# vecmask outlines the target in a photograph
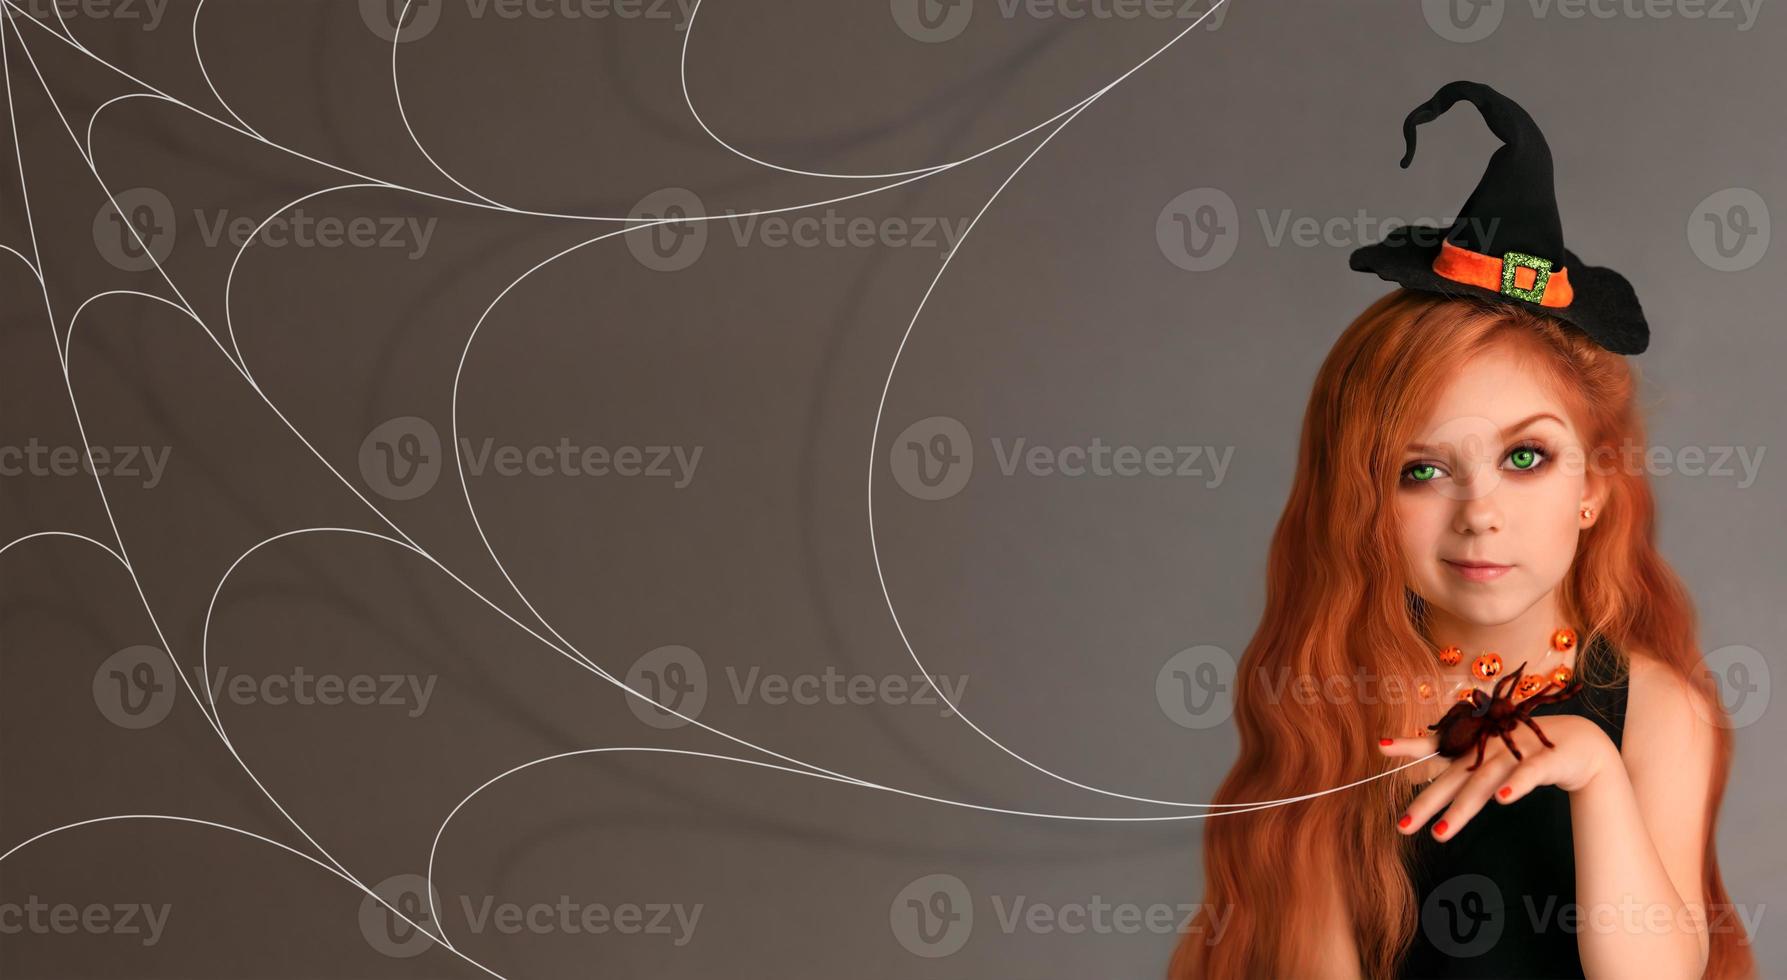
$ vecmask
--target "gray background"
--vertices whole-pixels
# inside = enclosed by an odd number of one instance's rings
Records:
[[[1007,809],[1108,817],[1175,814],[1051,780],[931,706],[900,699],[802,705],[734,695],[733,677],[917,674],[900,632],[930,672],[966,679],[961,706],[978,726],[1034,765],[1117,794],[1208,801],[1236,748],[1223,711],[1175,715],[1157,682],[1178,651],[1210,645],[1238,657],[1259,617],[1265,547],[1282,505],[1308,385],[1334,336],[1389,285],[1345,266],[1387,219],[1450,218],[1497,143],[1467,106],[1427,126],[1412,168],[1398,171],[1402,115],[1454,77],[1487,81],[1528,106],[1551,139],[1571,249],[1637,283],[1654,335],[1640,368],[1654,444],[1765,453],[1757,472],[1659,473],[1662,545],[1698,601],[1702,647],[1779,670],[1782,487],[1767,451],[1781,434],[1782,249],[1756,236],[1741,271],[1724,271],[1703,238],[1737,188],[1787,210],[1787,138],[1778,124],[1784,18],[1772,7],[1719,19],[1566,12],[1493,2],[1461,29],[1436,4],[1231,1],[1051,138],[993,202],[906,333],[949,244],[878,232],[866,244],[786,245],[754,224],[710,221],[700,255],[674,272],[615,238],[573,251],[509,292],[477,334],[457,393],[460,434],[474,444],[702,447],[694,478],[472,475],[477,518],[513,583],[566,641],[617,676],[665,645],[692,649],[708,675],[700,721],[785,756],[912,793]],[[80,446],[69,390],[91,443],[166,451],[159,481],[114,472],[101,481],[135,576],[91,544],[40,537],[0,556],[0,849],[57,826],[108,814],[186,814],[310,849],[243,769],[363,883],[425,872],[435,830],[458,801],[496,773],[552,753],[619,745],[774,759],[699,729],[647,725],[618,690],[527,634],[477,595],[545,634],[485,549],[450,464],[412,500],[379,480],[374,430],[451,439],[455,367],[483,310],[527,268],[613,226],[477,209],[384,187],[307,201],[307,215],[429,223],[426,249],[252,245],[224,296],[235,248],[209,231],[351,179],[162,102],[133,99],[101,115],[93,150],[107,187],[164,194],[163,268],[225,348],[229,322],[265,401],[186,314],[140,297],[102,299],[81,314],[65,388],[38,285],[24,264],[0,254],[0,446]],[[1014,904],[1172,906],[1201,900],[1200,823],[1091,823],[996,815],[726,761],[631,751],[532,767],[475,799],[447,828],[435,874],[459,948],[503,976],[1144,977],[1161,975],[1176,936],[1001,923]],[[901,30],[902,4],[707,0],[690,42],[689,89],[709,126],[743,153],[796,170],[883,175],[965,158],[1035,126],[1115,79],[1183,30],[1188,18],[1042,16],[978,0],[959,35],[928,42]],[[471,188],[518,209],[619,216],[667,186],[693,190],[708,214],[815,202],[892,183],[783,174],[727,153],[690,118],[676,74],[684,36],[674,18],[506,16],[469,0],[434,0],[433,29],[399,54],[408,119],[435,160]],[[350,884],[264,843],[205,826],[136,820],[67,830],[0,863],[0,903],[168,904],[159,943],[101,932],[0,935],[0,974],[23,977],[457,977],[483,974],[440,948],[391,957]],[[354,3],[211,2],[199,24],[206,69],[233,110],[272,142],[395,184],[465,199],[410,143],[391,94],[389,50]],[[1,243],[42,258],[56,337],[85,298],[110,289],[174,295],[155,270],[126,271],[101,191],[9,31],[8,58],[31,222],[13,168],[0,184]],[[136,731],[109,721],[103,664],[139,643],[240,676],[393,676],[433,685],[428,704],[222,704],[237,762],[180,689],[162,722]],[[1787,974],[1787,949],[1767,912],[1783,895],[1781,712],[1750,709],[1718,831],[1732,899],[1761,918],[1755,948],[1765,976]],[[192,55],[192,2],[171,0],[159,22],[69,9],[68,26],[92,53],[225,120]],[[807,214],[889,221],[971,219],[1048,130],[956,168]],[[469,929],[460,902],[557,902],[702,906],[694,938]],[[996,449],[1027,445],[1209,446],[1228,456],[1223,475],[1107,478],[1000,470]],[[118,543],[90,476],[27,473],[0,478],[0,541],[57,529]],[[21,24],[24,44],[77,133],[100,103],[138,88],[36,25]],[[904,429],[941,415],[969,433],[973,473],[954,495],[921,500],[896,479]],[[1172,201],[1204,187],[1234,202],[1220,266],[1183,269],[1156,234]],[[935,874],[960,880],[975,913],[964,944],[942,957],[897,925],[903,890]],[[239,556],[273,534],[319,526],[394,533],[292,434],[269,402],[368,500],[466,585],[415,554],[363,534],[305,533],[259,549],[211,596]],[[1269,236],[1282,217],[1340,222],[1308,244]],[[868,533],[870,462],[879,566],[899,619],[890,618]]]

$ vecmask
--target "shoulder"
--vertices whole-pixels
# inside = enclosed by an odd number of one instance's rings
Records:
[[[1632,651],[1626,658],[1628,672],[1627,699],[1622,750],[1628,769],[1652,767],[1712,766],[1717,730],[1722,711],[1705,686],[1693,683],[1676,668],[1647,651]]]

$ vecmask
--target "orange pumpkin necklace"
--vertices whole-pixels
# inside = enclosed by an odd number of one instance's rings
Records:
[[[1554,684],[1560,687],[1567,685],[1573,676],[1573,669],[1564,663],[1549,670],[1525,673],[1515,684],[1511,695],[1518,701],[1537,693]],[[1498,678],[1504,669],[1504,662],[1499,653],[1486,651],[1471,660],[1470,673],[1477,681],[1487,682]],[[1554,652],[1566,655],[1576,647],[1577,635],[1574,630],[1566,627],[1557,629],[1552,635],[1549,650],[1538,659],[1542,660]],[[1455,666],[1462,662],[1463,652],[1457,645],[1448,645],[1435,652],[1440,663],[1448,667]],[[1470,682],[1461,682],[1454,687],[1453,695],[1459,700],[1468,699],[1475,688]],[[1420,692],[1424,698],[1431,697],[1432,689],[1426,682],[1422,682]]]

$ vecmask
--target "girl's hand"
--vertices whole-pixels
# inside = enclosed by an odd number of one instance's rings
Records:
[[[1501,738],[1492,735],[1485,749],[1482,763],[1474,772],[1467,770],[1476,760],[1475,748],[1455,760],[1436,759],[1449,765],[1413,802],[1397,822],[1401,833],[1412,834],[1443,808],[1445,816],[1433,827],[1433,836],[1442,842],[1451,838],[1492,798],[1503,804],[1514,802],[1539,785],[1553,785],[1572,793],[1586,786],[1607,767],[1621,764],[1617,747],[1595,721],[1576,715],[1535,716],[1534,720],[1556,748],[1545,748],[1531,729],[1519,724],[1510,734],[1524,759],[1516,761]],[[1387,756],[1417,759],[1437,752],[1437,735],[1428,735],[1420,738],[1380,739],[1380,750]]]

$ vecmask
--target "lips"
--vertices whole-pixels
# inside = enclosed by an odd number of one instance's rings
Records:
[[[1443,559],[1444,563],[1467,581],[1476,582],[1485,582],[1500,577],[1513,566],[1481,561],[1458,561]]]

